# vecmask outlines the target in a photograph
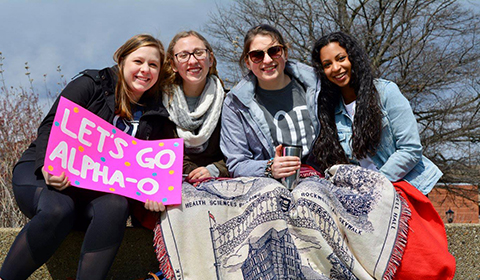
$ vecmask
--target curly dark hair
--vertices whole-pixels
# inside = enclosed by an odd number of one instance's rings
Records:
[[[335,120],[335,109],[341,101],[341,92],[339,87],[333,83],[329,81],[324,72],[323,66],[320,59],[320,50],[329,43],[336,42],[345,49],[352,67],[350,85],[354,89],[356,96],[356,104],[355,117],[353,125],[352,148],[353,156],[358,159],[363,159],[369,154],[371,155],[375,153],[380,141],[382,112],[381,112],[378,93],[374,85],[374,71],[370,63],[370,60],[364,48],[351,36],[343,32],[336,32],[323,36],[315,42],[312,52],[312,63],[318,76],[321,81],[321,90],[318,99],[319,118],[321,126],[320,133],[315,143],[312,151],[319,166],[321,172],[331,166],[336,164],[349,162],[346,155],[339,142]]]

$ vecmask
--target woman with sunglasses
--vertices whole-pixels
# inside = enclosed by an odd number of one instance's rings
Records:
[[[129,204],[127,198],[121,196],[72,187],[68,178],[64,173],[59,176],[50,175],[43,167],[49,136],[59,101],[59,97],[39,127],[37,138],[24,153],[14,168],[12,183],[16,200],[22,212],[31,219],[17,236],[0,270],[0,278],[4,280],[15,280],[26,279],[50,258],[73,228],[86,230],[81,250],[76,279],[105,279],[122,241],[129,212]],[[60,95],[83,107],[127,133],[140,139],[165,139],[164,129],[168,114],[160,102],[158,91],[160,83],[159,74],[163,65],[165,54],[164,48],[160,41],[149,35],[140,34],[131,38],[114,53],[114,60],[118,65],[100,70],[87,70],[67,85]]]
[[[455,261],[448,251],[444,227],[441,219],[427,197],[422,194],[428,194],[443,174],[432,162],[422,155],[422,147],[416,121],[408,100],[404,97],[395,83],[381,79],[375,79],[368,55],[354,37],[342,32],[336,32],[324,36],[317,40],[312,51],[312,61],[322,85],[319,97],[319,117],[322,129],[312,151],[322,171],[335,164],[352,163],[381,173],[392,181],[399,194],[405,197],[409,204],[412,216],[409,222],[408,240],[402,262],[394,279],[452,279],[455,271]]]
[[[404,243],[403,228],[408,212],[388,180],[378,173],[350,165],[337,166],[329,170],[329,180],[321,178],[315,170],[304,172],[300,183],[291,191],[275,180],[291,175],[300,168],[301,160],[309,164],[310,147],[319,129],[316,111],[319,88],[313,68],[302,64],[288,61],[288,46],[279,32],[274,27],[264,24],[252,28],[246,33],[241,61],[249,71],[248,75],[226,95],[222,113],[221,147],[226,156],[230,174],[240,178],[202,182],[196,189],[189,184],[182,184],[182,205],[167,208],[160,220],[161,230],[155,230],[156,251],[162,273],[168,279],[274,279],[278,278],[293,279],[382,279],[396,264],[395,255]],[[282,145],[302,146],[302,157],[281,156]],[[195,49],[185,49],[190,53]]]
[[[249,29],[244,40],[244,47],[240,60],[240,65],[242,69],[248,68],[249,72],[230,92],[225,99],[222,116],[222,125],[221,148],[226,157],[228,169],[233,177],[249,176],[268,177],[279,179],[293,175],[307,159],[313,141],[319,129],[319,123],[317,119],[317,98],[319,90],[316,77],[312,68],[301,63],[288,61],[288,45],[278,30],[266,23]],[[302,158],[290,156],[282,156],[282,149],[283,145],[302,146]]]

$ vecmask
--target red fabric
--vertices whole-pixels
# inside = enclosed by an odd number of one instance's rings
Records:
[[[159,220],[160,214],[156,212],[150,211],[144,208],[144,204],[143,202],[131,200],[130,203],[130,212],[133,217],[144,227],[148,229],[153,230],[154,229],[157,222]]]
[[[448,244],[444,225],[442,220],[433,206],[427,197],[414,187],[405,181],[401,181],[393,183],[398,193],[405,198],[411,210],[411,218],[409,222],[409,229],[406,246],[400,266],[395,275],[394,279],[402,280],[417,279],[428,280],[453,279],[456,265],[455,259],[448,251]]]

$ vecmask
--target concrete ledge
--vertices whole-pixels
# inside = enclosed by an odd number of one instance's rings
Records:
[[[107,279],[125,279],[131,280],[143,277],[150,271],[157,271],[158,267],[153,248],[153,233],[149,230],[137,228],[127,228],[126,234],[112,268]],[[449,250],[456,259],[457,265],[455,280],[462,280],[467,279],[476,280],[480,280],[480,224],[447,224],[446,229],[447,236],[449,243]],[[31,276],[29,280],[64,279],[75,276],[78,258],[83,238],[83,233],[79,232],[72,232],[51,259]],[[19,229],[0,228],[0,267],[14,239],[18,233]]]
[[[116,279],[134,280],[140,278],[145,277],[149,271],[158,272],[158,263],[155,256],[153,245],[153,232],[149,230],[140,228],[127,228],[124,239],[107,278],[108,279]],[[55,280],[59,279],[64,280],[70,277],[75,279],[80,251],[84,235],[82,232],[72,232],[63,243],[51,259],[31,276],[28,280]],[[3,262],[9,249],[20,229],[16,228],[0,228],[0,267]]]

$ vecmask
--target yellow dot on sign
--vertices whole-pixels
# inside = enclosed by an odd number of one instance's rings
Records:
[[[125,166],[130,166],[131,165],[130,162],[125,162]]]
[[[75,107],[74,110],[75,113],[78,113],[79,111],[78,107]]]
[[[109,188],[110,191],[114,192],[116,190],[113,188]]]
[[[163,141],[162,143],[161,141],[158,145],[161,147],[165,146],[164,145]]]
[[[138,143],[134,140],[132,140],[132,144],[135,145]]]
[[[84,147],[83,146],[79,146],[78,149],[81,153],[82,152],[84,151]]]
[[[49,171],[53,171],[54,167],[53,169],[53,166],[49,165],[48,168]]]
[[[174,170],[170,170],[169,173],[171,175],[175,174],[174,173]]]
[[[169,191],[173,191],[174,189],[174,187],[173,186],[169,186],[168,189]]]

